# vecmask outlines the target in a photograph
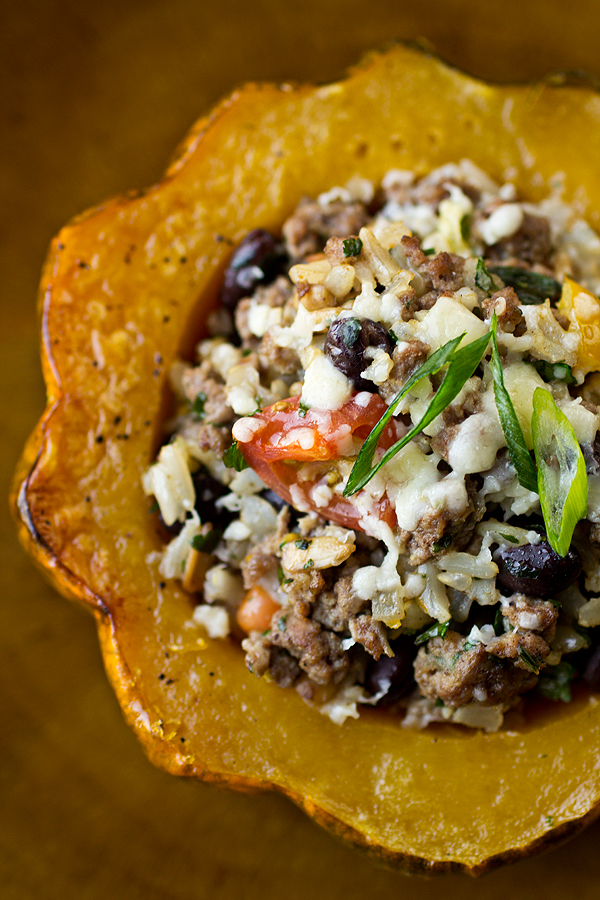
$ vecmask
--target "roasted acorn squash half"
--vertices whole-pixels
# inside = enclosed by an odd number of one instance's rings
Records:
[[[23,542],[62,592],[89,605],[96,617],[106,666],[126,716],[153,762],[170,772],[244,788],[275,788],[288,795],[315,819],[346,839],[411,872],[461,870],[477,873],[542,848],[580,829],[600,813],[600,704],[595,696],[581,693],[571,703],[539,707],[519,730],[485,734],[450,726],[406,731],[397,719],[371,711],[338,727],[292,692],[249,674],[235,642],[205,640],[200,627],[190,628],[191,600],[175,583],[163,583],[150,555],[162,546],[139,479],[162,439],[169,366],[199,338],[233,245],[255,226],[276,231],[304,193],[312,196],[358,173],[377,182],[392,166],[425,172],[444,162],[469,157],[498,180],[509,175],[524,196],[539,200],[555,173],[563,173],[566,201],[577,199],[596,228],[600,219],[600,97],[588,87],[553,84],[502,87],[481,83],[413,49],[400,46],[370,58],[340,83],[322,87],[250,85],[233,94],[192,130],[160,184],[143,193],[112,200],[67,225],[52,243],[41,286],[42,356],[48,395],[47,409],[28,443],[18,472],[13,502]]]

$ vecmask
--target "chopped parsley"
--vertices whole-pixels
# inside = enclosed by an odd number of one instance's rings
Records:
[[[223,462],[226,467],[233,468],[237,471],[240,472],[249,467],[248,464],[239,449],[237,441],[233,441],[233,442],[223,455]]]
[[[294,582],[294,578],[286,578],[282,567],[279,565],[278,572],[278,581],[280,586],[286,586]]]
[[[475,285],[481,290],[489,294],[493,292],[496,288],[496,286],[493,278],[488,271],[483,258],[479,258],[477,262],[475,277]]]
[[[203,535],[197,535],[192,539],[191,544],[194,550],[205,553],[210,554],[215,550],[222,536],[222,532],[217,529],[212,529]]]
[[[357,257],[361,254],[363,246],[362,240],[357,237],[346,238],[342,243],[343,253],[345,258]]]
[[[568,661],[562,661],[558,665],[546,667],[540,675],[536,688],[545,697],[554,701],[560,701],[566,703],[570,702],[572,698],[571,691],[571,684],[577,673],[574,667]]]
[[[197,394],[191,406],[191,412],[199,419],[203,419],[205,415],[205,404],[207,399],[207,395],[202,391],[197,393]]]
[[[449,621],[442,623],[439,622],[419,634],[415,639],[415,644],[419,645],[427,643],[431,638],[438,637],[444,638],[449,628],[450,622]]]
[[[541,359],[532,360],[533,365],[545,382],[558,381],[570,385],[577,384],[577,381],[572,374],[571,368],[565,362],[551,363]]]
[[[525,305],[543,304],[546,299],[555,300],[560,298],[562,291],[561,285],[554,278],[514,266],[492,266],[489,270],[500,277],[506,286],[512,287],[516,292],[520,302]]]
[[[540,671],[540,667],[538,663],[528,651],[523,646],[519,646],[518,651],[518,655],[521,660],[526,667],[532,672],[537,675],[538,675]]]

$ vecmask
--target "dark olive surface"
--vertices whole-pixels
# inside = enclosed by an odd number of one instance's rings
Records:
[[[555,552],[546,541],[536,544],[529,544],[504,548],[493,555],[500,570],[496,580],[508,591],[541,598],[551,597],[565,589],[576,580],[581,571],[582,561],[578,551],[572,548],[564,559]]]
[[[365,687],[371,695],[376,695],[385,689],[385,694],[378,703],[379,707],[391,705],[411,691],[414,686],[413,667],[413,662],[418,648],[414,645],[414,638],[405,636],[390,643],[394,653],[394,657],[381,656],[379,660],[372,660],[367,669]]]
[[[233,311],[241,298],[251,295],[259,285],[269,283],[278,274],[285,259],[282,248],[274,236],[264,229],[257,228],[248,233],[236,249],[225,272],[221,295],[221,301],[228,310]]]
[[[325,347],[325,353],[333,364],[337,368],[352,381],[357,390],[376,391],[376,387],[371,381],[361,377],[361,373],[371,362],[365,355],[366,348],[380,348],[391,356],[394,346],[392,338],[384,326],[369,319],[360,320],[354,317],[334,320],[328,332]]]

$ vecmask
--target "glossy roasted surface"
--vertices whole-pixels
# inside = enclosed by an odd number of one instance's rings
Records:
[[[45,4],[43,11],[9,3],[2,59],[8,144],[1,187],[11,226],[2,233],[3,306],[3,411],[2,474],[6,488],[22,442],[44,404],[38,369],[34,298],[40,265],[48,239],[69,216],[115,192],[156,180],[171,147],[201,110],[236,83],[251,78],[330,78],[367,48],[388,38],[395,14],[398,36],[429,35],[449,59],[488,77],[531,76],[551,68],[593,67],[596,35],[578,19],[573,6],[561,17],[559,4],[545,4],[543,21],[531,6],[506,3],[506,21],[491,38],[491,15],[478,8],[479,21],[456,19],[456,12],[473,4],[446,4],[440,20],[427,11],[384,14],[366,30],[357,13],[355,23],[344,21],[348,41],[330,40],[341,26],[333,5],[304,4],[303,20],[274,3],[239,7],[233,46],[224,13],[198,9],[194,4],[106,4],[96,13],[79,6]],[[87,897],[216,897],[273,895],[339,897],[368,892],[380,897],[394,890],[425,900],[440,893],[481,896],[481,886],[450,878],[431,884],[384,872],[336,843],[281,798],[270,796],[246,797],[180,782],[150,768],[122,721],[101,670],[92,621],[47,588],[16,545],[11,523],[3,521],[4,661],[0,873],[10,898],[59,897],[78,892]],[[531,860],[486,879],[486,896],[525,896],[524,885],[533,885],[547,897],[592,896],[599,871],[595,861],[596,827],[546,859]]]

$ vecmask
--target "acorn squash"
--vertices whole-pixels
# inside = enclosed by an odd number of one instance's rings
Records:
[[[106,667],[125,714],[153,762],[167,771],[241,788],[276,788],[289,796],[319,822],[355,844],[413,873],[463,870],[474,874],[546,846],[580,829],[600,813],[600,705],[595,696],[581,693],[571,703],[542,706],[517,728],[488,734],[439,725],[421,732],[404,729],[398,720],[370,710],[338,727],[296,695],[249,674],[235,642],[207,640],[199,627],[190,627],[191,601],[177,584],[162,582],[152,556],[163,546],[139,479],[157,451],[168,404],[167,375],[171,363],[199,338],[207,311],[213,307],[231,248],[256,226],[276,231],[303,194],[314,195],[358,173],[377,182],[392,167],[415,169],[420,174],[444,162],[469,157],[496,179],[510,178],[524,196],[539,200],[559,172],[566,200],[580,202],[593,226],[600,225],[600,97],[586,86],[551,83],[534,86],[492,86],[475,80],[412,48],[398,46],[369,58],[342,82],[326,86],[248,85],[232,95],[193,128],[160,184],[144,192],[111,200],[65,226],[52,243],[41,284],[42,360],[48,395],[47,409],[27,446],[17,474],[13,503],[24,543],[62,592],[87,604],[96,616]]]

